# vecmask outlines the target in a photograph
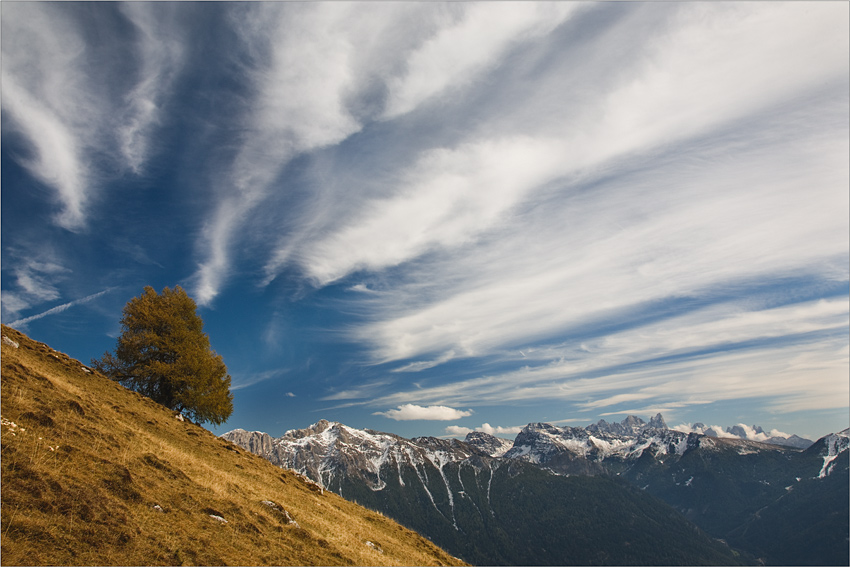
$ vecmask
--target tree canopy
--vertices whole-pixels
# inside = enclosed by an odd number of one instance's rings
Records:
[[[115,353],[106,352],[101,358],[92,360],[93,366],[107,376],[171,409],[185,413],[191,419],[199,423],[208,422],[218,425],[227,420],[233,409],[233,397],[230,391],[231,380],[221,356],[211,350],[209,338],[203,331],[203,322],[196,312],[196,304],[181,287],[177,286],[172,290],[165,287],[160,295],[148,285],[143,294],[130,300],[124,308],[121,321],[122,333],[118,338]]]

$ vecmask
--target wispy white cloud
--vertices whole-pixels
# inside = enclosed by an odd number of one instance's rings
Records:
[[[429,99],[450,90],[455,90],[477,79],[476,75],[498,64],[500,59],[509,48],[519,42],[535,39],[552,31],[581,6],[577,3],[543,3],[504,2],[496,4],[469,4],[458,7],[449,23],[416,49],[408,58],[406,71],[389,82],[390,95],[385,116],[394,117],[410,111]]]
[[[84,143],[75,137],[71,127],[54,112],[28,94],[19,85],[16,78],[4,74],[3,82],[4,94],[4,109],[7,109],[14,123],[33,145],[33,156],[20,158],[23,165],[41,182],[56,189],[62,209],[55,219],[58,225],[71,230],[79,228],[83,225],[85,210],[88,200],[87,189],[91,174],[82,157]]]
[[[139,42],[122,44],[112,23],[122,18],[112,7],[82,15],[70,5],[32,3],[3,6],[2,81],[3,85],[4,143],[8,132],[15,131],[23,142],[10,145],[9,155],[23,166],[34,178],[53,191],[54,224],[70,231],[85,232],[107,183],[128,169],[137,173],[150,152],[158,105],[166,96],[175,67],[163,54],[175,53],[178,33],[166,38],[162,32],[171,29],[169,18],[158,19],[156,15],[163,15],[163,8],[139,4],[119,7],[137,26]],[[48,244],[41,241],[28,252],[4,252],[4,267],[12,265],[14,286],[5,280],[2,307],[4,321],[12,320],[19,326],[97,298],[98,294],[57,306],[30,317],[20,318],[20,314],[68,294],[59,290],[74,274],[54,259],[46,261]],[[91,32],[97,27],[99,42],[91,42]],[[132,72],[138,60],[142,60],[138,76]],[[21,189],[4,185],[4,193]],[[168,77],[160,71],[166,65],[170,69]]]
[[[128,167],[137,173],[148,152],[147,147],[157,115],[157,105],[169,83],[161,69],[173,63],[177,42],[163,37],[160,31],[168,27],[168,21],[155,21],[154,13],[161,13],[161,7],[142,5],[122,7],[140,30],[139,55],[143,61],[140,82],[132,87],[124,100],[116,100],[112,93],[127,88],[109,70],[126,54],[109,46],[99,52],[88,40],[78,18],[60,5],[34,3],[4,7],[3,73],[4,107],[10,118],[8,126],[21,132],[31,145],[31,151],[16,157],[36,179],[55,190],[60,210],[54,220],[61,227],[75,231],[84,228],[92,200],[116,167]],[[129,61],[121,60],[120,64],[125,67]]]
[[[456,354],[455,352],[450,350],[439,357],[435,359],[431,360],[413,362],[402,366],[398,368],[394,368],[391,372],[418,372],[432,368],[433,368],[455,358]]]
[[[621,309],[667,298],[698,296],[717,286],[735,286],[747,278],[780,278],[804,273],[828,279],[846,280],[847,218],[834,212],[847,209],[847,161],[836,148],[846,147],[839,131],[831,141],[800,137],[794,143],[773,145],[767,151],[742,151],[735,157],[724,155],[716,167],[668,164],[655,171],[637,173],[624,180],[598,186],[571,199],[544,199],[542,207],[504,221],[497,233],[406,269],[406,280],[370,304],[375,321],[354,332],[354,337],[372,343],[377,360],[388,361],[453,350],[460,356],[484,354],[503,344],[517,344],[613,315]]]
[[[49,250],[43,250],[38,253],[14,250],[9,253],[7,258],[14,267],[8,269],[13,275],[14,286],[9,281],[5,282],[7,289],[2,292],[2,316],[4,321],[19,319],[20,313],[39,304],[56,300],[60,298],[61,294],[57,285],[71,275],[72,271],[58,262]]]
[[[246,44],[268,54],[261,67],[248,73],[247,82],[253,86],[254,96],[244,118],[244,129],[235,158],[223,175],[216,190],[218,203],[204,231],[199,246],[203,258],[195,275],[196,298],[200,304],[208,304],[215,298],[230,269],[232,240],[246,221],[250,212],[273,192],[272,183],[292,158],[302,152],[338,143],[360,129],[361,125],[346,108],[346,96],[356,81],[350,61],[355,57],[359,30],[349,27],[356,5],[308,4],[255,4],[248,13],[239,12],[237,30]]]
[[[598,410],[634,401],[653,402],[652,408],[678,408],[740,398],[767,398],[766,404],[774,410],[783,412],[844,407],[850,387],[845,378],[848,365],[848,348],[842,332],[850,323],[850,306],[846,300],[831,300],[777,308],[750,314],[731,314],[719,308],[711,308],[600,337],[589,352],[569,343],[551,347],[540,360],[552,361],[496,374],[392,393],[370,401],[374,405],[389,405],[402,402],[468,405],[540,400],[559,400]],[[783,334],[797,327],[802,336]],[[765,321],[764,326],[753,326],[754,320]],[[828,332],[824,337],[810,334]],[[750,344],[736,349],[736,344]],[[778,330],[772,327],[781,320]],[[615,413],[626,411],[621,406]]]
[[[11,120],[8,126],[16,129],[24,135],[31,145],[33,151],[20,157],[20,162],[41,182],[54,189],[61,209],[54,219],[57,224],[73,231],[83,226],[91,186],[98,175],[86,157],[96,142],[102,122],[99,110],[109,106],[92,79],[84,39],[80,31],[63,11],[43,4],[22,4],[4,7],[3,30],[3,106]]]
[[[193,294],[201,305],[212,304],[237,266],[264,285],[281,276],[296,278],[280,288],[339,287],[320,292],[345,314],[345,336],[365,350],[360,359],[395,379],[373,389],[341,385],[324,398],[407,415],[415,408],[448,408],[542,399],[570,401],[570,411],[619,412],[627,406],[676,409],[723,399],[766,397],[775,412],[846,404],[848,302],[803,300],[848,281],[850,177],[847,93],[850,42],[846,3],[580,4],[546,2],[485,6],[474,3],[258,3],[222,7],[235,44],[215,76],[239,85],[221,95],[229,115],[210,120],[207,131],[227,141],[191,173],[199,186],[210,180],[196,229]],[[4,7],[4,132],[15,128],[31,145],[13,157],[55,192],[60,227],[83,229],[108,171],[144,173],[182,64],[192,55],[172,13],[179,5],[138,4],[109,8],[112,18],[98,30],[108,35],[120,19],[133,42],[93,41],[65,4],[14,4]],[[3,297],[3,319],[16,319],[40,302],[58,302],[63,274],[43,258],[37,263],[20,262]],[[275,320],[265,328],[269,352],[284,340],[284,326]],[[394,393],[406,372],[418,372],[419,385]],[[455,381],[434,369],[453,363],[463,374]],[[111,74],[112,66],[124,57],[132,71]],[[276,304],[269,318],[282,318],[286,309]],[[477,356],[487,370],[471,370]]]
[[[328,285],[360,270],[378,274],[393,268],[394,282],[364,302],[367,322],[350,333],[352,339],[370,346],[375,362],[404,362],[396,371],[423,371],[460,357],[482,357],[521,347],[535,366],[522,371],[401,392],[381,398],[379,406],[403,403],[468,404],[509,399],[575,399],[598,411],[635,401],[671,408],[682,396],[689,405],[725,397],[712,387],[673,388],[697,373],[700,384],[710,383],[707,369],[716,367],[721,375],[741,373],[739,379],[726,378],[729,395],[752,397],[774,392],[773,408],[788,410],[833,406],[847,363],[834,339],[815,345],[802,342],[780,352],[773,379],[767,380],[760,365],[776,356],[780,348],[767,344],[742,359],[724,352],[695,360],[690,353],[752,340],[769,340],[846,325],[846,306],[805,304],[782,311],[765,311],[752,302],[783,300],[773,294],[753,300],[745,282],[803,276],[826,281],[846,281],[848,242],[848,193],[847,105],[831,90],[846,73],[845,32],[834,27],[828,10],[801,14],[795,10],[714,6],[683,9],[672,33],[664,34],[594,100],[569,109],[544,98],[525,101],[520,116],[529,117],[528,107],[544,109],[527,121],[507,120],[473,129],[461,143],[420,152],[414,161],[386,176],[383,194],[356,201],[297,248],[298,260],[315,285]],[[682,320],[673,319],[629,333],[609,332],[606,340],[585,341],[584,350],[568,347],[531,351],[522,346],[605,324],[610,326],[631,309],[675,299],[709,297],[734,289],[751,298]],[[611,370],[610,375],[586,380],[579,377],[617,365],[634,365],[673,355],[686,355],[662,374],[670,389],[652,389],[654,372]],[[817,369],[816,392],[804,392],[791,352],[829,361]],[[572,92],[576,78],[567,74],[539,91]],[[711,42],[712,29],[724,29],[724,43]],[[684,53],[694,55],[701,64],[688,66]],[[746,49],[751,41],[766,42],[766,48]],[[783,386],[771,391],[771,380],[783,380]],[[811,42],[800,39],[808,34],[819,36]]]
[[[59,298],[59,291],[49,280],[57,275],[62,276],[70,273],[70,269],[51,261],[30,260],[14,268],[17,284],[26,295],[31,297],[36,301],[49,301]]]
[[[337,144],[360,131],[368,121],[379,119],[384,108],[392,115],[409,111],[462,76],[487,68],[511,44],[543,35],[558,25],[574,8],[555,5],[501,5],[484,11],[475,5],[391,5],[299,4],[291,5],[258,5],[246,19],[241,13],[239,27],[244,38],[272,38],[256,51],[269,51],[266,61],[249,75],[256,92],[244,124],[245,136],[220,188],[220,202],[204,232],[200,245],[204,258],[196,274],[196,294],[201,304],[211,302],[227,277],[231,263],[230,250],[251,209],[284,189],[274,185],[277,177],[293,156]],[[306,210],[268,261],[266,283],[272,280],[283,265],[312,255],[313,230],[337,219],[327,217],[326,205],[347,216],[348,208],[338,206],[340,199],[356,204],[358,196],[345,187],[345,193],[323,196],[329,188],[318,186],[312,198],[317,204],[298,204]],[[454,38],[462,38],[476,50],[456,50],[452,60],[464,59],[448,74],[444,72],[446,59],[440,56]],[[341,268],[334,266],[331,273],[324,273],[312,262],[307,274],[324,285]],[[405,257],[417,244],[406,238],[399,253]],[[437,151],[431,159],[452,161],[452,156]],[[472,210],[483,203],[480,199],[464,206]],[[345,235],[337,236],[344,247],[360,243],[345,243]],[[456,226],[471,217],[466,215],[452,222]],[[399,203],[403,210],[418,203]],[[429,229],[428,223],[439,219],[429,218],[421,228]],[[434,194],[425,201],[441,198]]]
[[[8,324],[12,327],[22,327],[31,322],[45,317],[63,312],[75,306],[87,303],[112,291],[115,288],[109,288],[107,289],[90,295],[52,308],[38,314],[14,321]]]
[[[627,227],[646,218],[607,219],[604,213],[618,199],[621,214],[633,200],[642,214],[649,214],[644,203],[665,203],[651,198],[658,195],[671,201],[648,230],[654,230],[667,212],[675,222],[670,229],[685,230],[693,218],[709,218],[714,227],[726,229],[730,223],[699,212],[707,205],[710,213],[733,206],[741,193],[745,211],[771,193],[769,181],[760,182],[753,191],[739,192],[744,180],[734,183],[734,174],[723,175],[723,161],[732,156],[717,153],[734,142],[716,138],[718,129],[733,129],[736,120],[768,111],[775,105],[809,95],[817,85],[839,84],[848,62],[840,49],[844,36],[833,28],[829,9],[802,14],[795,10],[714,6],[684,8],[672,14],[671,30],[644,44],[639,56],[623,61],[628,66],[595,97],[570,106],[550,99],[546,92],[573,92],[592,77],[555,74],[541,79],[540,93],[518,107],[497,108],[458,144],[424,151],[415,162],[386,180],[395,189],[378,198],[367,198],[347,209],[337,225],[312,240],[300,251],[299,262],[317,285],[326,285],[358,270],[379,270],[400,265],[436,250],[454,250],[493,235],[485,232],[502,226],[507,215],[554,180],[562,178],[566,195],[623,171],[634,160],[661,156],[669,147],[712,134],[715,141],[700,141],[716,161],[712,164],[688,163],[701,176],[708,172],[721,195],[694,191],[707,185],[681,179],[682,189],[665,179],[662,187],[642,195],[628,185],[612,195],[597,190],[598,199],[578,200],[556,220],[572,237],[562,245],[577,245],[576,214],[596,213],[594,220],[625,222]],[[846,166],[836,160],[846,145],[845,128],[832,128],[833,140],[817,140],[828,156],[803,150],[803,144],[786,146],[811,161],[830,160],[829,183],[818,185],[835,200],[835,185],[846,180]],[[806,113],[820,123],[808,135],[819,135],[829,113],[833,121],[846,110],[835,108]],[[762,163],[746,172],[749,176],[763,173],[775,164]],[[751,232],[757,234],[773,228],[769,220],[755,217],[764,224]],[[786,171],[810,171],[808,167],[784,162]],[[755,131],[744,138],[761,135],[780,136],[780,131]],[[799,129],[801,124],[780,119],[777,125]],[[504,120],[503,115],[521,115],[522,121]],[[718,29],[724,29],[722,43],[715,36]],[[779,145],[781,137],[766,142]],[[668,237],[669,233],[642,236]],[[775,160],[764,154],[762,162]],[[592,82],[584,88],[599,88]]]
[[[376,412],[372,415],[380,415],[398,421],[421,420],[429,420],[446,421],[453,420],[468,416],[472,414],[471,410],[469,411],[460,410],[444,406],[429,406],[425,407],[412,404],[404,404],[395,409],[382,412]]]
[[[371,289],[364,283],[359,283],[349,288],[349,291],[352,291],[360,293],[368,294],[372,294],[377,293],[375,290]]]
[[[326,285],[358,269],[378,270],[397,265],[421,255],[435,247],[452,247],[472,240],[499,220],[505,212],[515,205],[533,188],[553,178],[553,168],[557,167],[563,155],[563,148],[557,141],[536,139],[520,136],[513,139],[480,140],[453,150],[440,149],[425,153],[406,175],[405,190],[396,196],[369,204],[353,215],[353,220],[334,234],[305,247],[301,254],[306,258],[306,273],[320,286]]]
[[[373,398],[377,393],[385,389],[391,382],[387,380],[381,379],[363,382],[359,382],[354,388],[338,389],[334,389],[328,394],[319,398],[322,401],[329,401],[352,400],[369,398]]]
[[[139,79],[125,97],[125,115],[117,127],[123,156],[130,169],[139,174],[151,151],[151,140],[155,127],[160,124],[161,106],[170,93],[177,70],[182,66],[185,48],[184,39],[172,23],[176,20],[175,5],[159,5],[154,9],[143,3],[125,3],[120,5],[121,10],[135,26],[138,36],[136,44],[140,64]]]
[[[247,388],[264,381],[280,378],[290,371],[286,369],[274,369],[268,371],[256,373],[240,375],[236,378],[232,380],[231,386],[231,390],[238,390]]]

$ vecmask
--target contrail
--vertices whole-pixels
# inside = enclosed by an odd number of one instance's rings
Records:
[[[32,321],[40,319],[47,316],[62,312],[74,306],[91,301],[115,289],[113,286],[102,291],[74,301],[51,308],[41,313],[17,320],[9,324],[10,327],[14,327],[28,323]]]

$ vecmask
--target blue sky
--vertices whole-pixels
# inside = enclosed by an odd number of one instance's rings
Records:
[[[217,432],[239,427],[277,434],[325,419],[408,436],[461,434],[477,428],[508,436],[533,420],[572,425],[662,413],[669,424],[754,424],[814,438],[849,426],[850,368],[848,364],[850,219],[850,46],[847,2],[564,3],[30,3],[2,2],[2,321],[85,362],[114,347],[123,305],[145,288],[181,285],[195,298],[212,343],[233,376],[234,414]]]

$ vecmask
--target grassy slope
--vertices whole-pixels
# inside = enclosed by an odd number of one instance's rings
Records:
[[[177,420],[171,411],[95,373],[88,373],[82,364],[3,325],[2,334],[19,343],[19,348],[2,344],[2,508],[0,522],[3,564],[230,564],[253,565],[269,564],[328,565],[457,564],[461,563],[414,532],[381,515],[355,505],[221,439],[197,425]],[[298,523],[288,523],[284,513],[262,502],[273,501]],[[211,518],[211,514],[224,518],[227,523]]]

